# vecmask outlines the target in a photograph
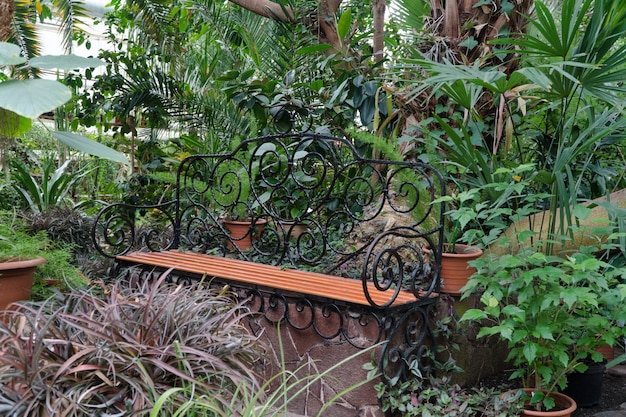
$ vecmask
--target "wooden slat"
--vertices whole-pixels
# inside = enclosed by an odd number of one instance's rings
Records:
[[[161,252],[137,252],[122,256],[116,258],[124,262],[167,268],[173,268],[179,271],[236,281],[250,285],[266,287],[368,306],[370,306],[363,292],[363,285],[361,280],[333,276],[312,272],[289,269],[234,259],[191,252],[171,251]],[[373,283],[368,283],[371,298],[379,305],[384,305],[391,297],[394,291],[390,290],[385,293],[377,290]],[[392,305],[395,306],[415,302],[416,298],[411,292],[402,290]]]

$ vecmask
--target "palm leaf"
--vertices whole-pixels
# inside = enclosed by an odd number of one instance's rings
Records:
[[[84,1],[78,0],[52,0],[52,4],[55,10],[55,14],[58,16],[60,25],[59,30],[62,35],[62,46],[66,52],[71,53],[73,49],[72,45],[75,33],[84,32],[85,20],[91,18],[84,6]]]
[[[15,15],[14,13],[13,36],[7,41],[15,43],[20,46],[23,56],[28,60],[41,54],[41,45],[33,22],[37,22],[37,14],[32,2],[25,0],[15,0]],[[26,70],[21,74],[26,77],[38,76],[39,70],[34,68],[26,67]]]

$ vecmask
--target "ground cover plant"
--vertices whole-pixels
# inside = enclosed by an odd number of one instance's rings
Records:
[[[242,305],[237,303],[226,289],[170,286],[163,283],[164,275],[160,281],[140,286],[119,282],[111,287],[72,292],[38,303],[24,303],[14,310],[1,312],[0,329],[0,414],[14,417],[55,415],[61,408],[66,416],[118,415],[148,415],[160,395],[173,387],[183,387],[195,396],[206,396],[228,404],[244,385],[251,392],[256,383],[256,375],[253,370],[262,352],[254,337],[241,325],[240,320],[246,313]]]

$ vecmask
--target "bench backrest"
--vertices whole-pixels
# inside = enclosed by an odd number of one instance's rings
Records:
[[[444,182],[436,169],[424,163],[393,161],[362,157],[352,143],[346,139],[310,133],[288,133],[244,140],[229,154],[190,156],[181,162],[177,176],[176,199],[160,204],[140,207],[120,203],[105,208],[98,217],[94,238],[99,251],[108,256],[115,256],[133,250],[181,249],[232,257],[255,262],[342,276],[348,276],[375,283],[382,290],[404,287],[419,297],[426,297],[439,290],[439,269],[443,239],[443,203],[432,203],[445,192]],[[233,216],[253,222],[244,231],[244,237],[236,237],[225,220]],[[243,250],[238,246],[248,239],[252,246]]]

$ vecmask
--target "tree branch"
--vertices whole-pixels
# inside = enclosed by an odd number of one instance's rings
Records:
[[[277,3],[267,0],[228,0],[251,12],[264,17],[285,22],[292,22],[296,19],[293,10],[286,6],[284,7]]]

